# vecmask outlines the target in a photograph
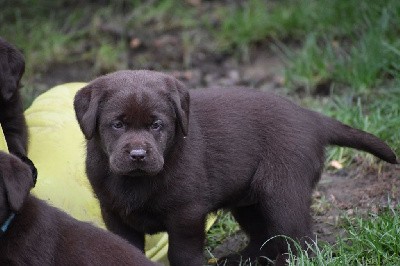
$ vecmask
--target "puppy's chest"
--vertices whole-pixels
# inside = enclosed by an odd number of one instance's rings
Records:
[[[120,182],[117,186],[113,186],[114,190],[112,189],[99,194],[103,195],[102,199],[109,206],[113,206],[112,208],[117,212],[125,223],[136,230],[150,234],[165,231],[166,210],[165,201],[160,201],[160,197],[158,195],[163,194],[158,191],[157,188],[147,183],[138,184],[131,182]]]
[[[131,227],[139,231],[151,234],[163,231],[165,231],[165,226],[163,222],[165,219],[165,214],[163,210],[159,208],[159,206],[150,200],[143,199],[143,197],[121,198],[117,196],[105,199],[110,206],[114,206],[113,208],[119,215],[123,221]]]
[[[151,234],[157,233],[166,230],[165,224],[162,222],[165,220],[161,214],[157,213],[153,213],[148,211],[142,210],[137,210],[130,213],[124,217],[125,222],[131,226],[133,228],[139,231]]]

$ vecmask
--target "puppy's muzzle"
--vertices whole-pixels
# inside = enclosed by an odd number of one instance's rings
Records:
[[[135,162],[140,162],[145,160],[146,158],[147,151],[143,149],[132,149],[129,154],[131,160]]]

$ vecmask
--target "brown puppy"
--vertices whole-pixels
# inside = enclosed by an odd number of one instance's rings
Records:
[[[355,129],[315,112],[302,108],[283,98],[272,94],[248,89],[213,89],[188,91],[183,84],[171,76],[151,71],[119,71],[96,79],[77,93],[74,104],[78,121],[87,141],[87,155],[86,164],[88,177],[100,202],[104,219],[108,228],[143,250],[144,233],[168,232],[170,244],[168,254],[171,265],[201,265],[203,261],[204,227],[206,215],[221,208],[230,209],[242,228],[249,235],[250,243],[242,253],[244,259],[254,259],[264,256],[275,259],[287,251],[287,242],[282,238],[275,238],[265,243],[270,238],[277,235],[285,235],[301,241],[311,236],[309,208],[312,190],[318,181],[323,167],[325,146],[332,144],[351,147],[367,151],[390,163],[396,163],[396,156],[386,144],[371,134]],[[230,260],[237,265],[234,255]]]
[[[139,266],[146,265],[156,265],[150,261],[137,249],[121,238],[104,230],[96,228],[90,224],[78,221],[41,200],[29,195],[29,191],[33,184],[31,171],[27,165],[13,155],[0,152],[0,265],[135,265]]]
[[[23,55],[14,47],[3,39],[0,37],[0,120],[7,143],[10,152],[20,156],[26,156],[27,152],[28,138],[26,123],[23,113],[23,105],[19,91],[20,81],[25,69],[25,63]]]

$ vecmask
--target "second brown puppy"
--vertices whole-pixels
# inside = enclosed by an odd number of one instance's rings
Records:
[[[152,266],[157,265],[147,259],[143,253],[118,236],[104,230],[95,227],[88,223],[79,221],[29,194],[29,192],[33,185],[33,176],[28,166],[15,156],[0,151],[0,265],[120,265],[143,266]]]
[[[170,244],[168,254],[171,265],[203,265],[204,226],[207,214],[222,208],[230,209],[243,230],[249,235],[250,242],[242,252],[243,259],[260,260],[261,255],[284,264],[283,254],[289,250],[285,238],[271,238],[278,235],[285,235],[303,242],[312,236],[309,211],[312,190],[320,178],[324,160],[324,150],[327,145],[341,145],[367,151],[390,163],[396,163],[396,156],[386,144],[371,134],[355,129],[315,112],[302,108],[283,98],[273,94],[247,89],[213,89],[188,91],[183,84],[171,76],[151,71],[119,71],[96,79],[77,93],[74,104],[78,121],[87,141],[87,174],[101,205],[102,213],[107,227],[143,250],[145,233],[168,232]],[[238,265],[239,257],[230,255],[228,262]]]

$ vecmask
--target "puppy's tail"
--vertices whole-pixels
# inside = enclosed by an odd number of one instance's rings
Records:
[[[370,153],[387,162],[394,164],[400,164],[400,160],[397,159],[395,154],[392,150],[387,144],[377,137],[371,134],[364,131],[353,128],[342,123],[334,119],[327,117],[323,117],[323,124],[325,125],[324,130],[327,137],[328,144],[333,145],[355,148],[356,149],[365,151]]]

